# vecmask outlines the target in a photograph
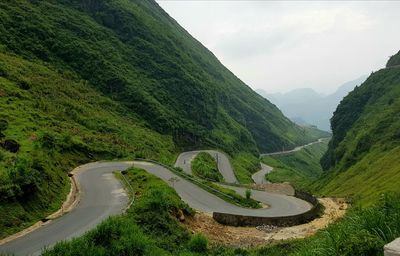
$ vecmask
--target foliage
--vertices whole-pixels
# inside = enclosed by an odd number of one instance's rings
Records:
[[[0,237],[3,237],[27,226],[58,209],[69,190],[69,181],[66,174],[74,167],[81,163],[96,160],[130,157],[140,157],[153,158],[165,163],[173,163],[175,147],[171,137],[161,135],[145,127],[133,117],[124,116],[124,108],[94,90],[84,81],[70,75],[59,74],[40,64],[27,61],[17,57],[0,53],[0,68],[7,73],[7,77],[0,77],[0,83],[3,94],[0,98],[0,117],[3,136],[3,141],[11,139],[17,141],[20,146],[18,153],[13,153],[0,148]],[[30,85],[30,90],[20,89],[21,80]]]
[[[390,58],[387,63],[386,67],[389,67],[396,66],[400,65],[400,50],[398,53],[390,57]]]
[[[246,189],[245,194],[246,199],[249,200],[251,198],[251,194],[252,194],[250,189]]]
[[[393,191],[399,191],[400,185],[399,158],[400,132],[400,121],[398,113],[400,112],[400,68],[383,69],[374,73],[359,87],[345,97],[335,112],[331,121],[332,125],[333,135],[327,152],[321,162],[328,171],[316,188],[322,194],[342,196],[351,196],[355,198],[359,198],[358,202],[364,204],[372,204],[377,201],[382,193]]]
[[[206,237],[204,235],[200,234],[195,234],[191,239],[188,245],[189,249],[194,252],[201,253],[205,253],[207,250],[208,241]]]
[[[223,178],[220,172],[219,172],[216,160],[208,153],[206,152],[200,152],[192,161],[192,170],[194,175],[199,177],[202,178],[209,179],[215,181],[223,181]]]
[[[247,183],[245,184],[253,183],[253,180],[251,179],[251,175],[256,172],[260,170],[261,166],[260,165],[260,161],[259,157],[245,152],[235,154],[231,160],[231,161],[235,174],[236,177],[240,183]]]
[[[216,146],[231,154],[235,152],[246,151],[256,154],[258,150],[265,151],[277,150],[283,144],[288,147],[312,140],[307,131],[291,122],[273,105],[254,92],[228,70],[204,47],[186,32],[153,1],[100,0],[95,2],[87,0],[37,1],[19,0],[0,3],[2,25],[0,29],[0,44],[4,50],[31,60],[42,61],[55,69],[75,73],[82,79],[88,81],[94,88],[113,100],[120,102],[131,115],[139,116],[151,127],[160,133],[171,135],[177,144],[184,147]],[[22,83],[21,87],[28,88],[29,84]]]

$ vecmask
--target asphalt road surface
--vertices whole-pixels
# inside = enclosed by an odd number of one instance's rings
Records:
[[[53,245],[58,241],[69,239],[76,237],[93,228],[108,216],[122,213],[128,202],[128,198],[119,181],[111,173],[116,170],[123,170],[133,166],[141,168],[161,178],[174,188],[182,199],[192,208],[205,213],[219,212],[252,216],[290,216],[308,211],[312,207],[309,203],[294,197],[252,190],[253,198],[269,205],[269,208],[257,209],[249,209],[233,205],[206,191],[191,182],[176,175],[169,170],[159,165],[145,162],[98,162],[82,166],[76,177],[81,189],[81,200],[75,209],[65,215],[38,229],[22,237],[0,246],[0,252],[11,252],[17,255],[39,255],[42,248]],[[244,195],[244,188],[230,187]]]
[[[273,170],[273,168],[263,163],[259,163],[261,164],[261,170],[255,173],[251,176],[253,180],[256,184],[268,184],[269,182],[265,179],[265,175],[269,173]]]
[[[271,172],[273,169],[272,167],[265,164],[261,163],[261,170],[253,174],[252,177],[253,181],[257,184],[268,184],[269,182],[265,179],[265,175]],[[275,152],[272,153],[260,154],[261,157],[266,156],[281,155],[290,154],[299,151],[304,148],[315,144],[323,142],[323,138],[305,145],[299,146],[291,150]]]
[[[192,151],[181,153],[178,157],[174,166],[182,168],[186,173],[191,174],[192,174],[191,162],[199,152],[206,152],[210,154],[217,162],[218,164],[218,168],[223,177],[224,181],[228,183],[238,183],[238,182],[235,176],[229,159],[227,155],[223,153],[213,150],[201,150],[197,151]]]
[[[94,228],[98,224],[109,216],[122,213],[127,205],[128,198],[120,182],[114,176],[113,171],[126,169],[130,167],[131,163],[122,163],[95,163],[83,165],[76,175],[76,179],[79,185],[81,192],[81,196],[79,204],[72,211],[28,234],[3,245],[0,245],[0,253],[12,252],[16,255],[39,255],[42,249],[45,247],[53,245],[58,241],[68,239],[82,235],[87,231]]]
[[[319,139],[316,141],[312,142],[305,145],[299,146],[291,150],[281,151],[270,153],[268,153],[260,154],[261,158],[263,156],[280,155],[284,154],[288,154],[299,151],[304,148],[315,144],[320,143],[324,140],[323,139]]]

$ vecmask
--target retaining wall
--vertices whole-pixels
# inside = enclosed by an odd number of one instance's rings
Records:
[[[246,216],[234,214],[215,212],[213,214],[213,218],[218,222],[222,224],[234,226],[253,226],[270,225],[282,227],[298,225],[306,223],[314,219],[319,215],[322,210],[322,205],[318,201],[318,199],[310,194],[304,192],[296,191],[295,196],[312,204],[313,206],[309,211],[299,214],[290,216],[276,217],[264,217]]]

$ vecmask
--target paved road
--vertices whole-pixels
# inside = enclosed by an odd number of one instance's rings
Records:
[[[268,184],[269,182],[265,179],[265,175],[271,172],[273,169],[272,167],[267,165],[263,163],[261,163],[261,170],[253,174],[252,177],[253,181],[257,184]],[[305,145],[299,146],[291,150],[275,152],[272,153],[260,154],[261,157],[266,156],[281,155],[290,154],[299,151],[304,148],[315,144],[323,142],[323,138]]]
[[[40,250],[46,246],[50,246],[59,241],[76,237],[93,228],[103,220],[109,216],[121,213],[127,204],[128,199],[119,182],[114,177],[112,172],[116,170],[123,170],[129,168],[133,164],[137,167],[142,168],[166,181],[173,186],[182,199],[190,205],[194,209],[205,212],[219,212],[237,214],[252,216],[288,216],[298,214],[308,210],[312,207],[309,203],[293,197],[257,191],[253,191],[254,198],[270,205],[270,208],[258,209],[252,209],[242,208],[231,204],[208,192],[188,181],[179,177],[164,167],[152,163],[142,162],[99,162],[89,164],[82,166],[76,177],[77,181],[80,185],[82,194],[80,202],[76,208],[67,214],[36,230],[22,237],[0,246],[0,252],[12,252],[18,255],[36,255],[40,254]],[[245,193],[242,188],[231,187],[241,193]],[[177,180],[172,185],[170,181],[174,176]]]
[[[266,216],[270,217],[275,216],[288,216],[302,213],[312,208],[309,203],[294,197],[275,194],[253,190],[251,193],[263,202],[271,206],[270,208],[262,209],[252,209],[244,208],[231,204],[212,194],[206,191],[194,184],[186,180],[181,178],[165,168],[155,164],[139,162],[135,162],[135,166],[142,168],[168,182],[172,186],[170,181],[174,176],[178,181],[174,182],[173,186],[182,199],[193,208],[200,211],[210,213],[215,212],[219,212],[252,216]],[[244,194],[244,189],[231,186],[229,187]]]
[[[227,155],[223,153],[213,150],[201,150],[197,151],[192,151],[181,153],[178,157],[174,166],[182,168],[186,173],[191,174],[192,174],[191,162],[199,152],[206,152],[213,156],[214,158],[218,163],[218,168],[223,177],[224,181],[228,183],[238,183],[238,182],[235,176],[229,159]]]
[[[128,198],[120,182],[114,176],[112,172],[116,170],[124,170],[131,166],[131,163],[100,163],[83,165],[77,173],[76,178],[81,191],[81,196],[80,201],[76,208],[67,214],[22,237],[0,246],[0,252],[11,252],[17,255],[39,255],[42,248],[53,245],[58,241],[79,236],[94,227],[109,216],[122,213],[128,203]]]
[[[288,154],[299,151],[304,148],[315,144],[320,143],[324,140],[323,139],[319,139],[316,141],[312,142],[305,145],[299,146],[291,150],[281,151],[270,153],[268,153],[260,154],[261,157],[266,156],[277,155]]]
[[[253,180],[256,184],[266,184],[270,183],[265,179],[265,175],[269,173],[273,170],[273,168],[263,163],[259,163],[261,164],[261,170],[255,173],[251,176]]]

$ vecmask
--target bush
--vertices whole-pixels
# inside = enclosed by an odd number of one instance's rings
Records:
[[[6,130],[8,126],[8,122],[5,120],[0,120],[0,131],[2,131]]]
[[[196,234],[196,235],[192,237],[189,243],[189,249],[193,252],[203,253],[207,251],[208,241],[206,237],[204,235],[200,234]]]
[[[245,195],[247,200],[249,200],[251,196],[252,193],[250,189],[246,189]]]

